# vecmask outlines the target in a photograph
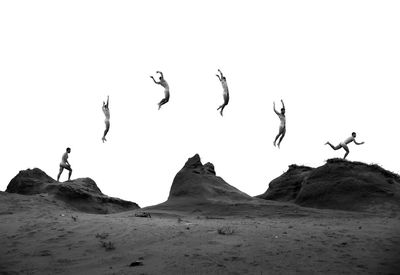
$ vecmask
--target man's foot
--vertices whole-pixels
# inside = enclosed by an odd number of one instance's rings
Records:
[[[273,142],[274,147],[276,147],[276,141]]]
[[[103,144],[106,140],[107,141],[105,137],[102,138]]]
[[[327,142],[323,145],[328,145],[330,143],[328,142]]]

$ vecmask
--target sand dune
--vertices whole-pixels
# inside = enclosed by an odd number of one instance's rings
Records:
[[[13,178],[7,187],[6,192],[11,193],[16,193],[25,195],[44,194],[49,194],[57,200],[63,202],[72,209],[89,213],[101,213],[99,214],[113,213],[136,209],[140,207],[135,203],[104,195],[93,180],[89,178],[81,178],[61,183],[57,182],[40,169],[35,168],[21,171]]]
[[[216,176],[215,170],[213,164],[207,163],[203,165],[198,154],[188,159],[188,160],[180,171],[176,174],[171,187],[169,196],[167,201],[160,205],[161,207],[169,205],[185,205],[189,207],[205,204],[230,204],[250,202],[257,200],[227,183],[220,177]]]
[[[390,212],[395,215],[400,212],[400,176],[384,169],[376,165],[369,165],[364,163],[347,161],[342,159],[331,159],[323,166],[316,168],[305,167],[303,166],[291,165],[286,173],[271,182],[267,191],[258,197],[262,199],[292,202],[302,206],[321,208],[337,209],[357,211]]]

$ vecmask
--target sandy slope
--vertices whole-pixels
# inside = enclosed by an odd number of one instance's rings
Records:
[[[186,212],[177,211],[172,207],[142,209],[116,214],[101,215],[73,212],[60,202],[46,195],[25,196],[16,194],[7,194],[0,192],[0,274],[291,274],[295,273],[310,274],[324,273],[329,274],[394,274],[400,270],[400,219],[396,217],[386,217],[363,213],[303,208],[279,202],[267,202],[257,205],[241,204],[215,207],[205,204],[188,208]],[[95,236],[102,233],[105,241],[114,243],[115,249],[107,251]],[[233,235],[221,235],[216,231],[226,225],[234,230]],[[152,218],[139,218],[133,214],[144,211],[152,213]],[[143,266],[129,267],[129,263],[141,259]]]

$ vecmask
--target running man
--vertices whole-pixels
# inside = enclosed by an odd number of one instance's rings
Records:
[[[276,113],[280,120],[280,123],[279,132],[274,141],[274,146],[276,146],[276,142],[280,136],[280,138],[278,144],[278,148],[280,148],[280,144],[285,135],[286,131],[286,123],[285,110],[285,106],[283,100],[281,100],[282,106],[280,114],[279,111],[278,113],[275,107],[275,101],[273,104],[273,108],[275,113]]]
[[[106,141],[106,136],[109,130],[110,126],[110,119],[109,102],[109,96],[107,96],[107,102],[106,104],[103,100],[103,105],[102,109],[104,114],[106,118],[105,117],[105,122],[106,128],[103,135],[102,139],[103,143]]]
[[[160,110],[161,106],[167,103],[169,100],[170,95],[169,86],[167,82],[164,78],[163,73],[160,71],[155,72],[160,74],[159,81],[157,82],[154,78],[153,76],[150,76],[156,84],[158,84],[162,86],[165,90],[164,89],[165,96],[158,104],[159,108],[157,109]]]
[[[223,74],[219,68],[218,71],[220,74],[221,75],[216,74],[216,75],[221,83],[223,88],[223,93],[224,103],[220,106],[219,106],[217,110],[221,110],[220,111],[221,116],[223,116],[223,111],[226,105],[228,105],[229,101],[229,92],[226,80],[226,78]]]
[[[354,141],[354,143],[357,145],[361,145],[365,143],[363,142],[358,143],[355,139],[356,135],[356,134],[354,131],[351,136],[344,141],[342,142],[338,145],[336,147],[332,145],[329,141],[324,144],[326,145],[330,145],[330,146],[333,150],[337,150],[341,148],[343,148],[346,152],[343,158],[346,159],[346,158],[349,153],[349,149],[347,145],[348,144]]]
[[[64,168],[68,170],[69,170],[68,181],[70,181],[71,173],[72,175],[72,170],[71,166],[68,161],[68,155],[71,151],[72,150],[68,147],[62,157],[62,160],[60,164],[60,168],[59,173],[57,177],[57,181],[59,182],[59,179],[62,173]]]

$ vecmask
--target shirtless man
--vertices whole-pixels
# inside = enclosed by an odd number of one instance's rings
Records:
[[[228,105],[229,101],[229,92],[226,80],[226,78],[221,71],[221,70],[218,69],[218,71],[220,74],[221,75],[216,74],[216,75],[220,81],[222,85],[223,89],[223,93],[224,103],[220,106],[219,106],[217,110],[221,110],[220,111],[221,116],[223,116],[223,111],[226,105]]]
[[[279,132],[275,139],[273,144],[276,146],[276,142],[280,136],[280,138],[278,144],[278,148],[280,148],[280,144],[285,135],[286,131],[286,121],[285,112],[285,108],[283,100],[281,100],[282,106],[280,114],[279,111],[278,113],[275,107],[275,102],[273,103],[273,107],[274,111],[277,115],[279,117],[281,124],[280,122]]]
[[[110,119],[109,102],[109,96],[107,96],[107,102],[106,104],[103,100],[103,105],[102,109],[104,114],[106,118],[105,117],[105,122],[106,128],[103,135],[102,140],[104,144],[104,141],[108,141],[106,139],[106,136],[109,130],[110,126]]]
[[[329,141],[324,144],[326,145],[330,145],[330,146],[333,150],[337,150],[341,148],[343,148],[346,152],[344,156],[344,159],[346,159],[346,158],[349,153],[349,149],[347,145],[348,144],[354,141],[354,143],[357,145],[361,145],[365,143],[363,142],[358,143],[355,139],[356,135],[356,134],[354,131],[351,136],[344,141],[342,142],[338,145],[336,147],[332,145]]]
[[[57,181],[59,181],[59,179],[64,168],[68,170],[69,170],[68,181],[70,181],[71,173],[72,175],[72,170],[71,166],[68,161],[68,155],[71,151],[72,150],[68,147],[62,157],[62,160],[60,164],[60,168],[59,173],[57,177]]]
[[[158,104],[159,108],[157,109],[160,110],[161,106],[165,104],[169,101],[170,94],[169,90],[169,86],[167,82],[164,78],[163,73],[159,71],[155,72],[160,74],[160,75],[158,83],[154,78],[153,76],[150,76],[156,84],[158,84],[162,86],[165,90],[164,89],[165,96]]]

